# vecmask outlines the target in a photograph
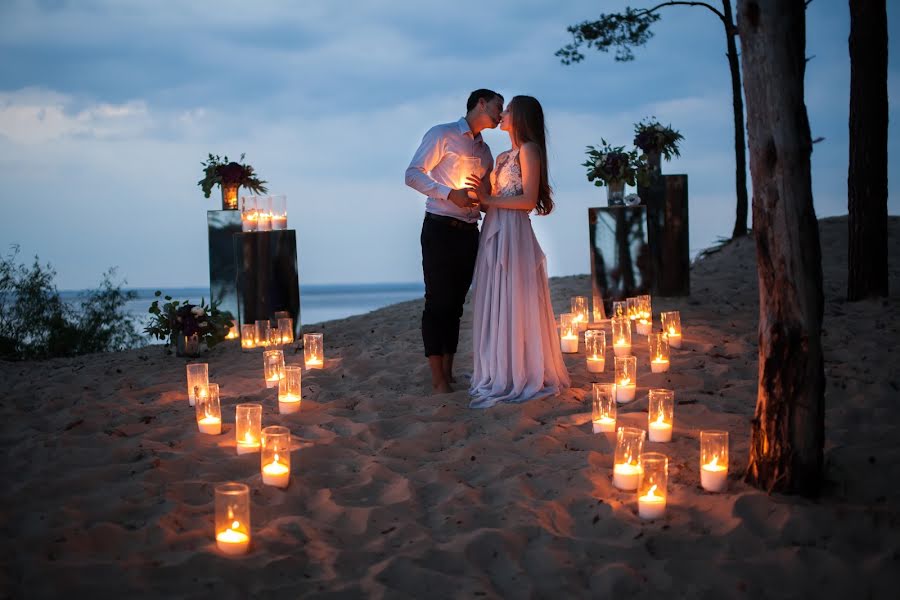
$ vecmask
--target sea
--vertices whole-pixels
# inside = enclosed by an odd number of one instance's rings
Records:
[[[300,286],[301,314],[301,324],[309,324],[338,319],[367,313],[392,304],[424,297],[424,285],[420,283],[373,283],[369,284],[309,284]],[[182,287],[181,288],[132,288],[127,290],[137,293],[136,298],[127,302],[125,308],[126,312],[135,319],[138,330],[142,332],[149,320],[148,308],[154,299],[157,289],[177,300],[186,300],[198,305],[202,298],[209,302],[209,287]],[[80,297],[84,295],[84,291],[69,290],[60,292],[60,297],[68,303],[77,305]]]

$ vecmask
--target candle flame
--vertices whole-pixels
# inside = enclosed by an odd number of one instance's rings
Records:
[[[240,522],[236,520],[235,519],[232,523],[230,528],[233,530],[237,531],[240,527]]]
[[[716,455],[714,455],[712,459],[708,464],[708,466],[712,467],[716,467],[717,466],[718,456]]]
[[[278,464],[279,462],[279,456],[277,452],[274,455],[273,464]]]
[[[660,412],[656,421],[656,423],[660,424],[664,424],[665,423],[664,418],[664,416],[662,412]]]
[[[654,362],[665,362],[665,360],[662,355],[658,355],[654,360]]]
[[[619,345],[625,345],[625,342],[624,337],[621,337],[617,339],[616,344]]]
[[[651,487],[648,491],[645,497],[649,498],[662,497],[660,496],[656,496],[655,492],[658,486],[654,484]]]
[[[627,386],[630,385],[631,380],[630,379],[629,377],[625,377],[620,380],[619,385]]]
[[[592,355],[591,360],[597,361],[598,359],[599,361],[599,357],[596,353]]]
[[[669,336],[670,335],[676,335],[676,332],[674,326],[670,326],[668,329]]]
[[[256,441],[254,437],[248,432],[245,432],[244,441],[244,442],[248,444],[252,444]]]

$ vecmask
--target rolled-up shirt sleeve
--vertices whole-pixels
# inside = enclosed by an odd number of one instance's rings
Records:
[[[429,174],[444,156],[444,140],[437,127],[433,127],[424,136],[405,173],[405,184],[423,194],[427,197],[438,198],[446,200],[453,189],[434,180]]]

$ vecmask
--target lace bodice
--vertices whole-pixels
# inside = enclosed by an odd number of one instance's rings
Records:
[[[493,193],[498,196],[505,197],[519,195],[523,194],[523,189],[521,169],[518,158],[519,149],[512,149],[502,153],[497,157],[495,168],[491,175],[492,179]]]

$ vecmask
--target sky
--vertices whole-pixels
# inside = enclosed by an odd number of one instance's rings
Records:
[[[110,266],[132,287],[208,286],[206,211],[221,208],[218,190],[207,200],[197,185],[208,153],[246,158],[273,192],[288,195],[289,227],[297,230],[301,284],[421,282],[420,230],[425,198],[404,184],[404,171],[428,127],[463,117],[469,91],[486,86],[507,97],[525,93],[541,100],[547,120],[550,175],[557,207],[551,215],[531,219],[553,276],[589,273],[587,207],[606,205],[606,191],[587,182],[583,166],[585,147],[604,139],[616,145],[631,145],[634,123],[650,115],[682,132],[681,157],[663,165],[663,173],[686,173],[689,178],[690,244],[693,253],[732,233],[735,206],[732,107],[723,26],[703,7],[668,7],[653,28],[654,36],[627,64],[590,49],[584,62],[565,67],[553,53],[572,40],[565,27],[631,6],[650,6],[639,1],[458,0],[454,2],[350,0],[342,1],[0,0],[0,252],[18,245],[22,261],[37,255],[56,269],[59,289],[93,288]],[[813,196],[818,217],[846,214],[849,81],[849,10],[846,0],[814,0],[807,11],[806,103],[815,144],[812,160]],[[897,5],[889,1],[889,97],[900,93]],[[889,186],[900,172],[898,135],[889,135]],[[498,129],[483,133],[495,156],[510,146],[508,135]],[[900,215],[900,201],[894,193],[887,209]],[[900,116],[893,104],[888,117],[893,124]]]

